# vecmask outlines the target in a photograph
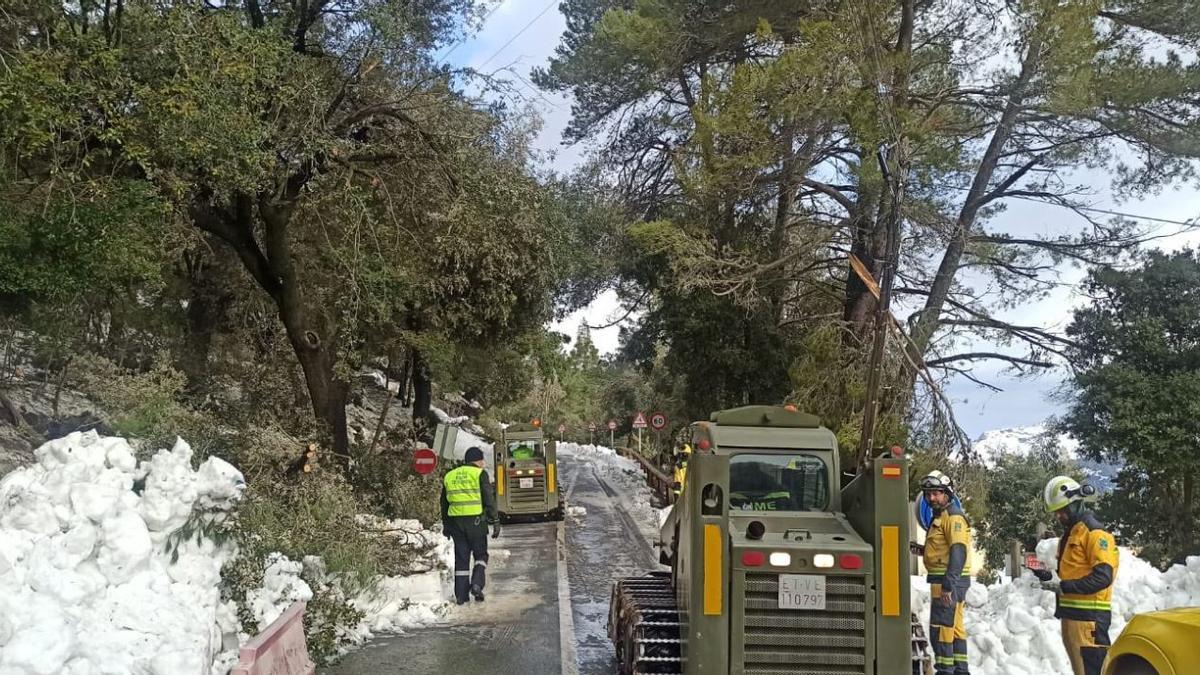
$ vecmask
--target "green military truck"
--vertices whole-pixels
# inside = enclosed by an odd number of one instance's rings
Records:
[[[555,441],[545,438],[539,421],[529,424],[511,424],[503,430],[500,439],[494,446],[495,485],[500,522],[509,522],[515,519],[534,519],[563,520],[563,502],[557,487]]]
[[[909,590],[907,467],[904,458],[890,455],[875,458],[868,469],[841,490],[837,438],[816,419],[789,407],[750,406],[713,413],[710,421],[693,423],[689,439],[693,449],[683,489],[663,527],[660,557],[671,569],[614,583],[608,630],[615,647],[619,674],[654,673],[761,675],[804,674],[907,675],[924,667],[924,646],[914,639]]]

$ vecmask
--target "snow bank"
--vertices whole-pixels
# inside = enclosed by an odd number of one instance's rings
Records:
[[[364,613],[366,617],[353,632],[355,642],[362,642],[377,633],[398,633],[421,626],[439,623],[446,617],[450,607],[448,600],[452,595],[453,544],[438,531],[425,529],[415,520],[384,521],[383,525],[406,546],[416,546],[426,552],[415,564],[412,574],[380,579],[374,588],[352,599],[351,604]]]
[[[0,673],[7,675],[66,673],[134,672],[160,675],[209,673],[215,658],[224,649],[238,646],[235,607],[219,600],[220,568],[234,551],[192,536],[171,538],[195,515],[205,520],[219,519],[244,490],[243,475],[225,461],[211,457],[196,470],[191,469],[192,450],[183,440],[139,464],[127,441],[86,432],[48,442],[35,451],[36,464],[11,472],[0,481]]]
[[[558,453],[594,468],[601,479],[624,497],[620,503],[631,515],[649,542],[657,541],[659,534],[659,510],[653,506],[653,493],[648,485],[640,464],[634,460],[620,456],[615,450],[602,446],[568,443],[558,443],[557,448]]]
[[[1060,622],[1054,618],[1054,594],[1042,590],[1034,577],[1028,573],[1013,582],[989,586],[973,585],[967,597],[966,623],[972,672],[981,675],[1025,675],[1030,672],[1051,675],[1071,675],[1071,669],[1061,642]],[[1200,605],[1200,557],[1189,557],[1185,565],[1177,565],[1162,573],[1126,549],[1121,549],[1121,558],[1113,594],[1113,621],[1110,636],[1114,641],[1134,614],[1168,608]],[[930,601],[929,588],[923,577],[914,577],[912,588],[913,610],[927,622]],[[1049,569],[1054,569],[1058,539],[1048,539],[1039,543],[1038,556]]]

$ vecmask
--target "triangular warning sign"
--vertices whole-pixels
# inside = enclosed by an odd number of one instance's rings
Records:
[[[638,412],[633,422],[632,426],[635,428],[644,428],[648,426],[645,416],[642,412]]]

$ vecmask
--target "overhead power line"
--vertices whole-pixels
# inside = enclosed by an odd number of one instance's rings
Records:
[[[451,46],[449,50],[438,59],[439,64],[443,63],[461,46],[471,39],[472,35],[466,35]],[[499,0],[482,18],[480,24],[481,28],[485,25],[488,19],[504,4],[504,0]]]
[[[559,0],[551,0],[541,11],[520,30],[515,34],[481,64],[477,67],[481,69],[489,63],[529,29],[551,9],[556,6]]]

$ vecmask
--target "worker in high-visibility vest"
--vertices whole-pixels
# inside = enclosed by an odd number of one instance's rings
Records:
[[[1095,495],[1095,489],[1066,476],[1056,476],[1046,485],[1043,496],[1047,511],[1053,513],[1065,530],[1058,547],[1058,581],[1054,581],[1048,570],[1034,570],[1044,589],[1057,593],[1055,616],[1061,620],[1062,639],[1075,675],[1100,675],[1110,645],[1111,603],[1112,589],[1119,565],[1119,553],[1113,535],[1106,530],[1086,507],[1085,501]]]
[[[967,648],[967,637],[964,621],[964,601],[970,582],[969,572],[970,527],[963,511],[954,499],[955,493],[952,479],[940,471],[934,470],[924,477],[920,485],[925,500],[933,510],[934,518],[929,527],[922,551],[931,589],[930,638],[935,658],[935,672],[939,675],[965,675],[969,672]]]
[[[443,532],[453,540],[455,552],[454,592],[457,605],[466,604],[472,595],[479,602],[483,602],[488,553],[488,525],[498,523],[496,499],[486,472],[483,451],[477,447],[471,447],[466,451],[463,464],[447,473],[444,479],[441,500]],[[498,536],[499,529],[497,524],[493,536]],[[473,556],[474,566],[470,565]]]

